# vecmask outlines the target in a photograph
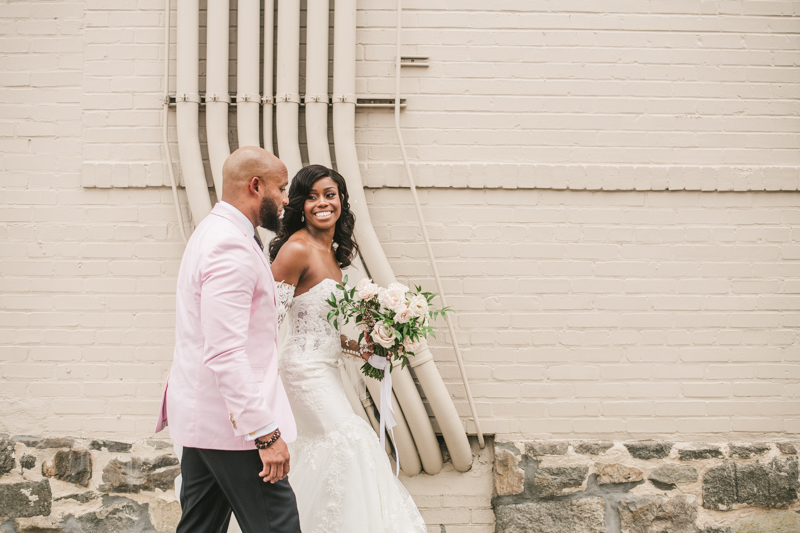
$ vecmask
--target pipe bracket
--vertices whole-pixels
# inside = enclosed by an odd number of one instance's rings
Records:
[[[241,94],[236,94],[236,102],[254,102],[258,103],[261,99],[260,94],[245,93]]]
[[[329,102],[329,98],[327,94],[305,94],[304,101],[306,104],[312,102],[318,102],[327,104]]]
[[[353,94],[343,94],[341,95],[333,95],[331,100],[333,104],[340,103],[348,103],[357,104],[357,97]]]
[[[205,98],[205,102],[220,102],[231,103],[231,97],[227,94],[206,93]]]
[[[261,104],[264,105],[271,105],[275,103],[275,99],[271,96],[265,96],[261,97]]]
[[[275,98],[276,103],[293,103],[300,104],[300,96],[296,94],[287,93],[285,94],[277,94]]]
[[[175,97],[176,102],[188,102],[200,104],[201,102],[201,98],[199,94],[187,93],[178,93]]]

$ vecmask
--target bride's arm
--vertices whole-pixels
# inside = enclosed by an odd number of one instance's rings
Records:
[[[297,284],[305,271],[308,259],[305,247],[295,242],[290,241],[283,245],[271,265],[271,270],[276,281],[276,298],[278,310],[278,324],[281,325],[292,302]]]

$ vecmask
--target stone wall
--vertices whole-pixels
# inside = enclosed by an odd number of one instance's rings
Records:
[[[495,482],[493,503],[497,519],[496,533],[796,533],[800,531],[799,474],[796,442],[757,443],[678,443],[659,441],[527,441],[499,442],[495,442]]]
[[[16,437],[0,434],[0,533],[173,533],[182,513],[174,491],[174,483],[180,469],[171,444],[168,440],[148,439],[125,442],[92,439]],[[455,471],[444,447],[445,463],[441,472],[435,476],[421,474],[412,478],[401,474],[400,479],[414,499],[431,533],[493,533],[494,515],[491,505],[494,458],[491,438],[487,438],[487,447],[480,449],[475,438],[470,438],[473,460],[471,471],[464,473]],[[240,531],[234,525],[230,533]]]
[[[180,506],[175,497],[174,481],[180,470],[170,443],[162,440],[141,441],[133,444],[115,441],[63,438],[7,437],[0,438],[0,533],[165,533],[174,531],[180,516]]]

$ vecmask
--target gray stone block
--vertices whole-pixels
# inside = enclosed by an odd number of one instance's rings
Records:
[[[84,533],[157,533],[150,522],[147,504],[141,504],[126,498],[104,496],[103,505],[99,510],[82,515],[76,518],[71,517],[65,521],[65,527],[70,527]]]
[[[595,469],[597,473],[597,482],[602,485],[605,484],[624,483],[640,481],[643,479],[644,472],[637,468],[621,464],[615,464],[595,463]]]
[[[86,492],[75,494],[71,494],[57,498],[53,501],[72,500],[76,501],[81,504],[85,504],[98,498],[100,496],[96,493],[91,491],[84,491]]]
[[[573,442],[572,444],[576,453],[586,455],[599,455],[613,447],[614,443],[611,441],[598,441],[596,442]]]
[[[72,448],[73,440],[69,438],[43,438],[23,436],[21,437],[15,437],[14,440],[23,444],[28,447],[39,449],[64,448]]]
[[[621,500],[618,505],[622,533],[697,533],[695,522],[697,518],[697,506],[691,497],[682,495],[669,498],[658,496],[648,496],[628,497]]]
[[[738,503],[736,487],[736,463],[732,461],[727,461],[718,467],[710,468],[703,477],[703,507],[708,509],[721,510],[728,510],[732,509],[734,505]]]
[[[603,498],[596,497],[562,501],[534,502],[501,506],[496,510],[496,533],[605,533],[605,506]]]
[[[525,446],[525,454],[534,457],[548,455],[566,455],[568,448],[568,443],[564,441],[539,441],[535,442],[528,442]]]
[[[796,533],[800,532],[800,514],[793,512],[772,512],[768,513],[746,517],[737,522],[731,530],[731,533]]]
[[[762,455],[766,453],[770,450],[770,445],[763,443],[730,443],[729,450],[730,456],[738,458],[747,459],[757,455]]]
[[[509,450],[498,447],[495,447],[495,488],[498,496],[515,495],[523,492],[524,488],[524,471],[519,467],[520,457]]]
[[[769,463],[756,463],[743,465],[730,461],[709,470],[703,478],[703,507],[715,510],[729,510],[739,506],[750,506],[774,508],[785,508],[798,499],[797,491],[800,486],[798,479],[798,462],[796,456],[784,459],[776,458]]]
[[[36,457],[31,455],[25,454],[20,460],[20,465],[23,470],[30,470],[34,468],[36,464]]]
[[[104,440],[94,440],[89,445],[90,449],[99,451],[104,448],[108,451],[114,453],[125,453],[130,452],[133,444],[123,442]]]
[[[653,459],[661,459],[668,456],[674,444],[670,442],[646,441],[639,441],[637,442],[623,443],[633,458],[648,460]]]
[[[709,445],[702,443],[696,443],[687,448],[681,449],[678,452],[680,459],[685,461],[700,460],[704,460],[716,458],[723,458],[724,454],[719,446]]]
[[[794,455],[798,453],[797,449],[794,444],[786,442],[777,443],[777,447],[782,454],[790,455]]]
[[[178,459],[171,455],[164,455],[152,460],[133,457],[126,461],[122,461],[116,458],[109,462],[103,471],[102,479],[104,483],[99,488],[102,492],[135,493],[156,489],[171,490],[173,486],[175,477],[180,473],[180,467],[172,467],[178,464]]]
[[[87,487],[92,476],[92,457],[90,451],[68,450],[70,451],[59,450],[51,461],[45,462],[42,466],[42,473],[44,476],[51,477],[85,487]]]
[[[51,511],[52,497],[49,480],[43,480],[38,482],[24,482],[0,485],[0,516],[12,518],[25,518],[37,516],[49,516]]]
[[[12,471],[15,466],[15,453],[14,442],[10,439],[4,438],[0,440],[0,476],[4,475]]]
[[[566,466],[538,468],[534,474],[533,486],[536,496],[544,498],[558,496],[572,492],[567,489],[580,488],[588,476],[589,466]]]
[[[649,479],[663,483],[672,485],[682,483],[692,483],[697,481],[699,475],[698,471],[695,467],[687,465],[665,464],[654,469],[649,475]]]

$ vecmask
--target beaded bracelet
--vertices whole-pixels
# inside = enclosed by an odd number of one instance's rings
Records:
[[[271,438],[266,441],[261,441],[257,439],[254,441],[257,448],[260,449],[267,449],[273,444],[281,437],[281,433],[279,429],[276,429],[274,433]]]

